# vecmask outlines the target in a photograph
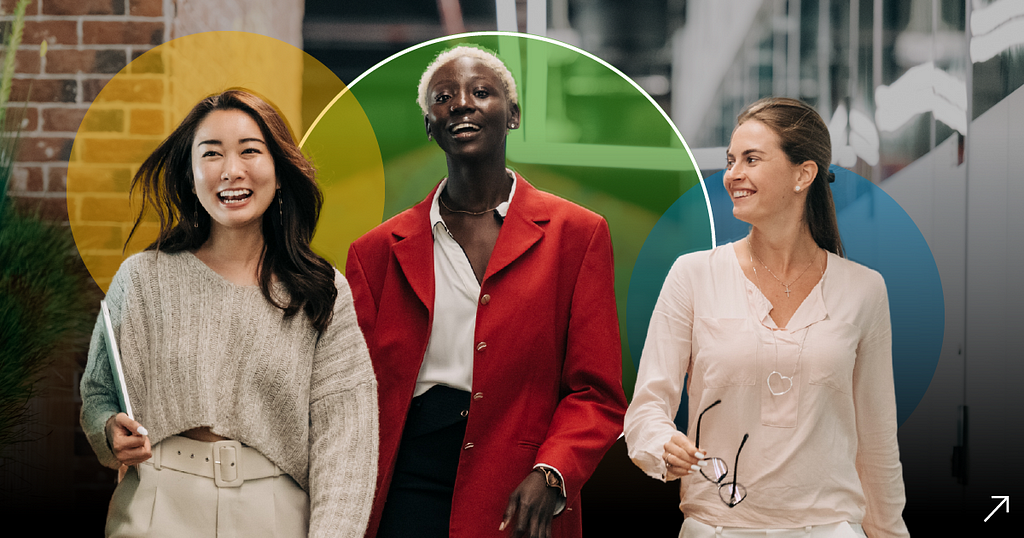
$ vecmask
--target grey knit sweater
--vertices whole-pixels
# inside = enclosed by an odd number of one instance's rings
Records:
[[[302,311],[288,319],[264,298],[258,286],[238,286],[224,279],[189,252],[171,254],[146,251],[124,261],[113,280],[106,296],[118,341],[135,418],[148,429],[152,444],[191,428],[208,427],[215,433],[255,448],[289,474],[311,496],[310,536],[364,536],[373,498],[378,458],[378,419],[376,383],[365,343],[357,323],[351,294],[345,278],[336,272],[337,298],[331,323],[321,336]],[[83,428],[102,464],[115,468],[119,465],[107,444],[104,424],[120,409],[102,336],[102,320],[97,320],[81,385]],[[276,293],[285,294],[283,286],[276,287]]]

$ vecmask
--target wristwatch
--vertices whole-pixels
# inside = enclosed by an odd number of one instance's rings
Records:
[[[546,486],[548,487],[558,489],[561,493],[562,485],[558,473],[552,469],[547,467],[538,467],[535,469],[540,471],[544,474]]]

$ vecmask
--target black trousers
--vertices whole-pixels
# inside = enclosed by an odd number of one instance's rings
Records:
[[[412,536],[427,538],[448,538],[454,486],[465,432],[470,399],[470,393],[437,384],[421,396],[413,398],[404,429],[389,490],[378,531],[378,538],[406,538]]]

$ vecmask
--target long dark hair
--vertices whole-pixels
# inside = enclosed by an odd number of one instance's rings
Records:
[[[315,180],[315,171],[296,145],[282,116],[263,99],[246,90],[232,89],[203,99],[197,104],[166,140],[147,158],[133,178],[131,192],[141,189],[143,202],[125,246],[138,228],[148,207],[152,208],[160,218],[160,230],[157,240],[146,248],[171,253],[199,248],[210,237],[211,219],[193,191],[192,146],[198,126],[212,112],[218,110],[237,110],[248,114],[259,126],[273,160],[280,189],[278,198],[262,216],[262,230],[264,244],[258,275],[261,290],[267,300],[290,317],[303,308],[316,330],[323,331],[330,323],[337,293],[334,268],[311,250],[310,244],[323,204],[323,196]],[[286,301],[273,295],[272,284],[275,277],[287,290]]]
[[[806,200],[804,221],[808,224],[813,239],[819,247],[844,257],[844,251],[839,232],[834,204],[829,184],[830,180],[831,144],[828,129],[820,115],[811,107],[804,102],[790,98],[768,97],[759,100],[746,108],[737,118],[737,126],[752,120],[763,123],[780,137],[781,148],[792,164],[800,164],[812,160],[817,166],[817,174],[812,182]]]

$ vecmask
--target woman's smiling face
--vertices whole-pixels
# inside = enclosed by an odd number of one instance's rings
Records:
[[[462,156],[467,157],[482,156],[497,150],[503,151],[507,131],[511,125],[519,126],[519,106],[509,103],[500,79],[494,71],[478,59],[470,57],[458,57],[439,67],[431,79],[428,89],[429,110],[425,119],[427,132],[436,140],[440,148],[451,156]]]
[[[734,130],[727,154],[727,168],[722,181],[734,205],[733,214],[738,219],[751,224],[778,217],[792,211],[802,216],[804,196],[795,192],[795,187],[800,184],[802,189],[810,185],[806,177],[801,177],[801,171],[806,165],[794,165],[782,150],[780,137],[763,123],[755,120],[743,122]]]
[[[247,113],[239,110],[214,110],[198,126],[192,146],[192,164],[195,192],[201,204],[211,217],[211,232],[218,227],[231,228],[242,228],[261,225],[261,218],[272,202],[279,187],[273,159],[259,126]]]

